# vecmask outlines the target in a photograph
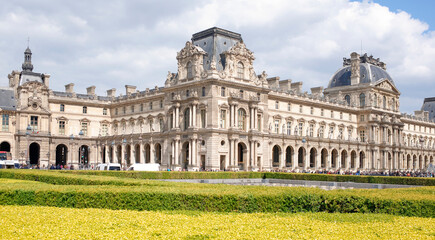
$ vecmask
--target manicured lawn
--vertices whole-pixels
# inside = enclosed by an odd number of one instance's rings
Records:
[[[378,214],[313,213],[207,213],[196,211],[141,211],[94,209],[81,209],[31,206],[0,206],[0,215],[1,239],[146,239],[435,239],[435,219],[431,218],[406,217]]]

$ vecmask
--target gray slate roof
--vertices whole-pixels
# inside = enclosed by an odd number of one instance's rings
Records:
[[[15,111],[16,109],[16,100],[14,96],[14,91],[11,89],[0,89],[0,108],[4,110]]]
[[[381,68],[368,63],[360,63],[360,83],[364,83],[377,82],[378,80],[387,78],[394,84],[392,79],[388,72]],[[351,85],[351,66],[345,66],[337,71],[332,77],[329,83],[328,88],[344,86],[347,86]]]
[[[431,97],[433,98],[425,98],[424,101],[423,105],[421,110],[430,112],[429,113],[429,120],[432,120],[432,122],[435,118],[435,97]]]

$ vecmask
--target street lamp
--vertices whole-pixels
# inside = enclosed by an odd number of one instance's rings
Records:
[[[26,149],[27,154],[27,158],[26,165],[29,165],[30,164],[29,155],[30,157],[29,150],[30,146],[29,145],[29,140],[32,128],[31,128],[30,124],[29,124],[26,129],[26,133],[27,145],[27,151]]]

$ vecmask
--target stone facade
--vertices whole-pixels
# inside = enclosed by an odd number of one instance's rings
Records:
[[[12,152],[13,158],[25,163],[44,165],[58,164],[79,166],[113,162],[120,163],[125,167],[135,163],[160,163],[163,169],[256,171],[261,170],[379,170],[408,170],[423,169],[434,162],[435,146],[435,123],[429,120],[425,111],[416,112],[414,117],[399,112],[399,99],[400,93],[386,71],[386,65],[377,59],[352,53],[350,59],[344,59],[343,67],[333,75],[326,90],[322,87],[312,88],[310,93],[302,92],[302,82],[294,82],[276,77],[268,78],[266,72],[257,75],[253,68],[254,54],[247,48],[239,34],[217,28],[212,28],[193,35],[192,39],[177,54],[178,68],[176,73],[169,72],[164,86],[138,91],[135,86],[127,85],[125,95],[115,96],[116,89],[107,90],[107,96],[96,96],[94,86],[88,87],[86,94],[75,93],[73,83],[65,86],[65,92],[52,91],[49,87],[50,75],[33,72],[30,49],[26,49],[23,71],[13,71],[9,76],[9,87],[1,89],[4,93],[1,97],[2,130],[0,134],[1,148]],[[6,101],[6,95],[13,100]]]

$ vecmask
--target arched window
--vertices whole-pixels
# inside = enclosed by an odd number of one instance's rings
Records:
[[[189,79],[193,78],[192,65],[193,64],[189,61],[187,64],[187,68],[186,66],[187,72],[187,78]]]
[[[184,128],[185,130],[189,128],[188,127],[190,126],[190,108],[187,108],[184,112]]]
[[[383,96],[383,108],[386,109],[387,101],[386,103],[386,98],[387,97]]]
[[[348,95],[345,96],[345,100],[348,106],[349,104],[350,106],[350,96]]]
[[[360,107],[365,107],[365,94],[363,93],[361,93],[359,97],[360,101]]]
[[[237,77],[240,78],[244,78],[244,66],[242,62],[238,62],[237,67]]]
[[[245,110],[241,108],[241,109],[238,110],[238,128],[242,130],[246,130],[246,114]]]

